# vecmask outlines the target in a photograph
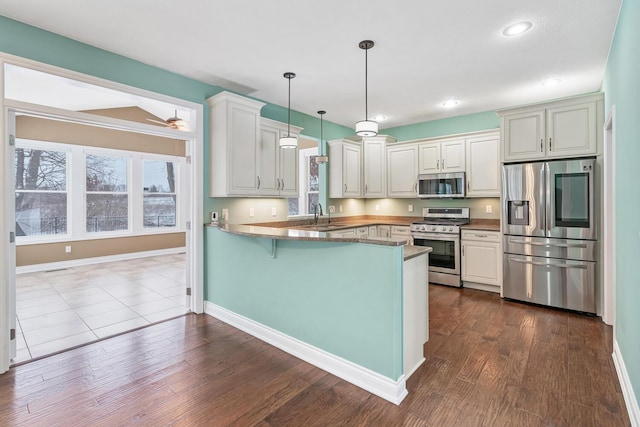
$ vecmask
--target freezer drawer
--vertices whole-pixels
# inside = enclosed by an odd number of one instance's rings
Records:
[[[595,262],[577,261],[509,254],[505,253],[503,257],[503,296],[507,298],[561,308],[591,313],[596,313],[595,290]]]
[[[520,254],[530,256],[544,257],[585,261],[596,261],[596,242],[587,240],[575,240],[547,238],[503,235],[503,252],[510,254]]]

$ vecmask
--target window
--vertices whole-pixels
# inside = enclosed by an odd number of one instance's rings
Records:
[[[63,151],[32,148],[27,144],[18,144],[15,153],[15,202],[16,232],[17,236],[41,236],[63,234],[67,234],[67,213],[68,209],[67,196],[67,152]]]
[[[145,228],[176,227],[176,181],[177,163],[168,161],[144,160],[143,176],[143,223]]]
[[[299,165],[299,178],[300,198],[288,198],[288,216],[312,214],[319,201],[319,180],[318,165],[315,160],[318,152],[317,147],[299,150],[300,154]]]
[[[128,159],[125,157],[107,156],[86,154],[86,231],[90,233],[95,232],[107,232],[129,230]]]

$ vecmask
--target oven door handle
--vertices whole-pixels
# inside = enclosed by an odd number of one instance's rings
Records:
[[[416,233],[412,233],[412,237],[415,239],[431,240],[448,241],[456,241],[456,242],[460,240],[458,235],[454,234],[432,234]]]
[[[546,267],[568,268],[587,269],[587,265],[574,265],[570,264],[552,263],[529,261],[525,259],[517,258],[513,257],[509,257],[509,261],[520,263]]]
[[[534,242],[522,240],[509,239],[509,243],[518,244],[522,244],[534,246],[554,247],[569,248],[587,248],[587,245],[583,243],[577,244],[572,244],[550,243],[546,243]]]

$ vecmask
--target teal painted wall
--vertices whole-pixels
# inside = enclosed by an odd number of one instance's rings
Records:
[[[281,332],[372,370],[395,381],[403,374],[402,331],[402,247],[350,243],[277,240],[276,258],[271,258],[266,250],[255,238],[230,234],[211,227],[206,227],[206,242],[208,249],[206,263],[215,274],[208,276],[205,289],[205,299]]]
[[[495,112],[490,111],[437,120],[392,128],[382,129],[381,134],[393,136],[399,141],[403,141],[447,135],[494,129],[499,128],[499,119]]]
[[[640,157],[640,54],[640,2],[636,0],[624,0],[621,11],[605,74],[603,89],[605,93],[605,117],[609,116],[611,109],[615,106],[615,117],[616,205],[614,209],[616,224],[616,337],[637,399],[640,399],[640,311],[637,306],[640,301],[640,274],[638,268],[638,261],[640,254],[640,188],[638,184],[638,161]]]

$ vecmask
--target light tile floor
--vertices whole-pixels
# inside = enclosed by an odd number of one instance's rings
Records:
[[[17,344],[17,356],[12,360],[16,363],[46,355],[180,315],[188,312],[186,292],[186,262],[184,253],[97,264],[52,271],[20,274],[16,276]]]

